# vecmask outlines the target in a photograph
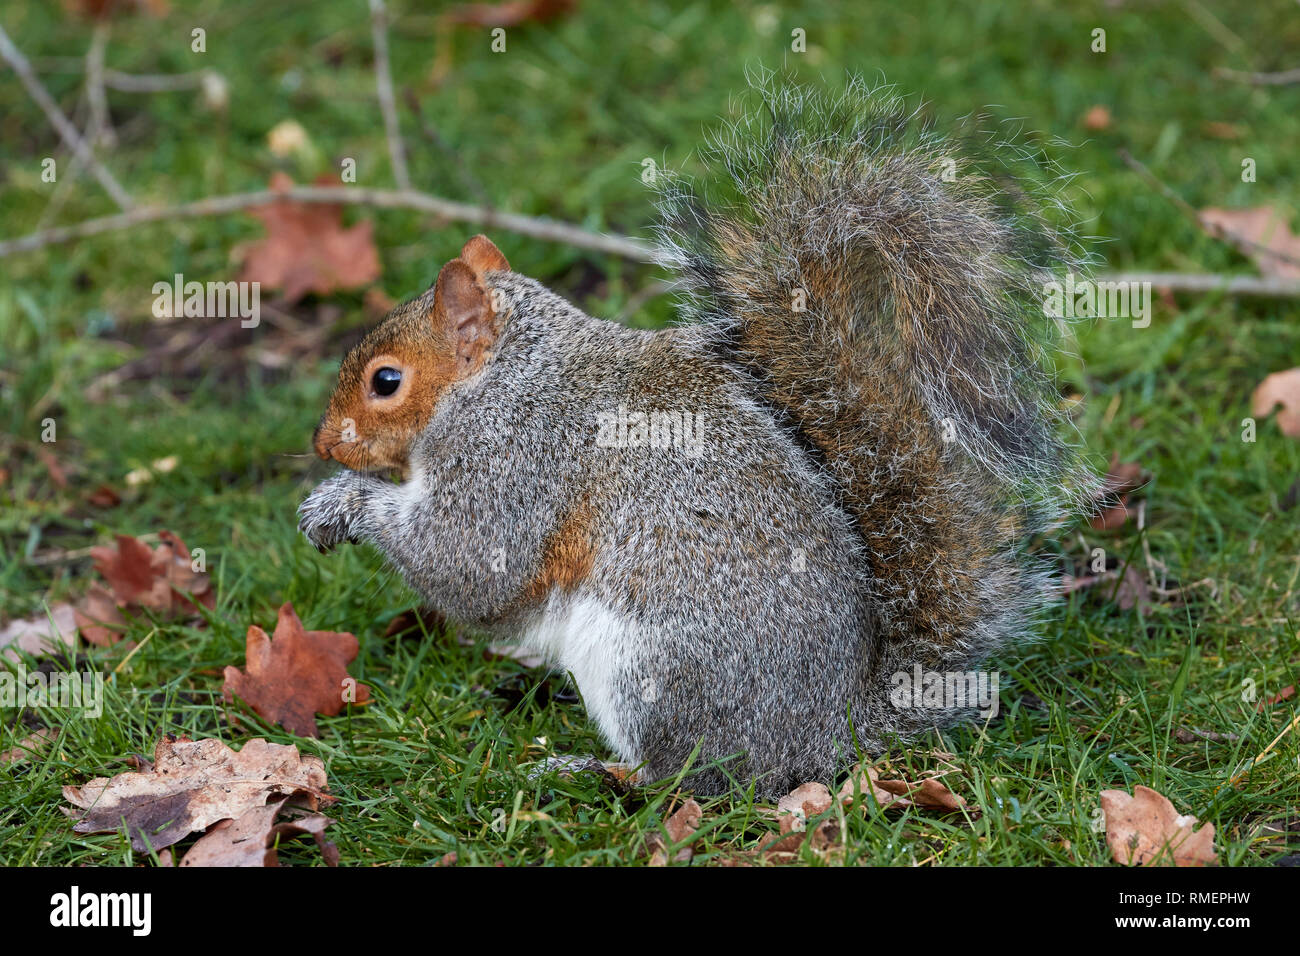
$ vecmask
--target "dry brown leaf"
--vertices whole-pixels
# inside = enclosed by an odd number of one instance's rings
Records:
[[[1090,518],[1089,523],[1094,530],[1112,530],[1122,526],[1131,514],[1128,504],[1128,494],[1138,489],[1145,483],[1142,466],[1136,462],[1120,463],[1118,454],[1113,452],[1108,471],[1096,501],[1099,511]]]
[[[1293,697],[1297,694],[1295,685],[1288,685],[1278,693],[1269,697],[1257,706],[1257,710],[1262,711],[1267,708],[1275,705]]]
[[[166,530],[159,532],[159,545],[154,549],[130,535],[117,535],[115,546],[101,546],[90,549],[96,567],[109,588],[93,584],[75,615],[77,625],[86,640],[102,647],[121,640],[121,630],[126,621],[122,610],[136,611],[145,608],[164,617],[178,616],[195,611],[199,607],[211,609],[216,605],[208,574],[194,570],[190,552],[178,536]]]
[[[809,782],[802,785],[779,799],[776,812],[781,839],[766,848],[766,854],[796,852],[806,837],[807,821],[823,813],[830,808],[834,801],[829,789],[821,783]]]
[[[63,467],[54,453],[47,444],[42,444],[35,446],[37,456],[45,467],[53,483],[60,489],[66,489],[69,484],[66,471]]]
[[[1300,367],[1268,375],[1255,390],[1252,396],[1252,414],[1256,417],[1268,416],[1278,404],[1282,407],[1276,417],[1277,424],[1284,434],[1290,437],[1300,437]]]
[[[833,799],[829,789],[821,783],[809,782],[802,785],[779,799],[777,804],[778,820],[782,834],[786,834],[795,831],[804,831],[808,820],[822,814],[832,806]]]
[[[875,767],[859,765],[841,788],[839,798],[848,805],[852,803],[855,788],[864,795],[870,791],[881,806],[902,808],[914,805],[919,808],[954,812],[966,808],[966,801],[948,788],[937,778],[926,778],[917,784],[895,779],[881,779]]]
[[[246,671],[229,665],[224,672],[223,696],[229,702],[237,695],[264,718],[300,736],[319,737],[315,715],[336,716],[347,703],[364,703],[370,699],[369,687],[357,683],[347,672],[347,667],[357,656],[359,646],[356,637],[348,632],[306,631],[291,604],[286,602],[279,610],[273,639],[255,624],[248,629],[246,644]]]
[[[337,846],[324,840],[324,829],[335,821],[320,814],[312,814],[278,823],[275,819],[294,801],[292,797],[249,809],[236,819],[222,820],[212,826],[189,850],[181,860],[181,867],[278,867],[277,837],[285,838],[305,834],[313,835],[328,866],[338,866]]]
[[[432,609],[431,608],[412,608],[402,612],[392,619],[384,632],[384,637],[397,637],[411,633],[415,637],[421,637],[426,633],[433,637],[441,634],[446,628],[446,619],[442,614]]]
[[[1124,610],[1131,610],[1135,609],[1144,610],[1152,606],[1151,593],[1146,578],[1138,568],[1130,563],[1125,566],[1115,598],[1117,606]]]
[[[35,656],[41,656],[56,652],[67,652],[73,647],[77,633],[76,611],[71,604],[59,603],[50,608],[48,614],[38,614],[31,618],[11,621],[0,633],[0,646],[4,657],[10,660],[18,660],[17,650]]]
[[[45,727],[39,730],[20,741],[12,748],[0,753],[0,765],[14,763],[40,754],[57,737],[58,733],[57,729]]]
[[[448,22],[481,27],[505,27],[516,26],[529,21],[544,22],[568,13],[577,7],[577,0],[512,0],[512,2],[466,4],[451,9],[445,15]]]
[[[168,12],[169,6],[166,0],[63,0],[63,8],[70,13],[86,19],[102,19],[139,11],[154,17],[164,16]]]
[[[702,818],[702,809],[694,799],[689,799],[663,823],[671,844],[678,844],[691,838],[699,828]],[[646,848],[650,855],[649,866],[662,867],[668,864],[668,845],[661,834],[655,832],[646,839]],[[688,845],[679,848],[674,854],[672,859],[676,862],[687,862],[693,857],[693,848]]]
[[[1107,129],[1111,124],[1111,112],[1105,105],[1097,104],[1089,108],[1083,116],[1082,123],[1085,129],[1099,131]]]
[[[961,810],[965,805],[965,799],[950,791],[942,782],[935,778],[926,778],[907,795],[919,808],[939,810],[947,812],[955,812]]]
[[[267,230],[267,238],[240,246],[235,255],[244,261],[240,281],[258,282],[268,289],[281,289],[286,300],[292,304],[310,292],[322,295],[342,289],[352,289],[366,285],[380,277],[381,267],[378,252],[373,240],[373,224],[366,220],[348,228],[343,228],[341,206],[334,204],[306,203],[282,200],[253,210],[251,214],[262,220]],[[286,191],[294,183],[285,173],[278,172],[272,177],[271,190]]]
[[[328,794],[325,767],[318,757],[300,755],[296,746],[271,744],[260,738],[249,740],[239,752],[217,739],[192,740],[168,736],[158,742],[152,767],[145,771],[129,771],[110,778],[97,778],[80,787],[64,786],[62,795],[78,809],[63,808],[66,814],[80,818],[73,828],[78,833],[114,832],[125,826],[133,847],[139,852],[167,847],[222,820],[239,818],[249,809],[265,805],[269,800],[295,795],[310,811],[335,799]]]
[[[1208,823],[1195,830],[1196,818],[1192,816],[1180,816],[1168,799],[1152,789],[1137,785],[1132,796],[1121,790],[1106,790],[1101,793],[1101,804],[1105,817],[1107,842],[1116,861],[1126,865],[1152,865],[1201,866],[1217,864],[1217,854],[1213,847],[1214,827]]]
[[[1202,130],[1208,137],[1224,140],[1239,140],[1242,136],[1242,128],[1232,123],[1220,121],[1206,121],[1202,126]]]
[[[121,503],[121,497],[116,490],[106,484],[100,484],[86,496],[86,501],[94,507],[105,509],[115,507]]]
[[[1150,588],[1145,577],[1137,567],[1131,563],[1124,566],[1123,573],[1113,570],[1095,575],[1063,576],[1061,585],[1062,593],[1066,594],[1095,587],[1104,582],[1112,582],[1102,591],[1108,599],[1113,589],[1115,604],[1123,610],[1138,608],[1145,610],[1153,605]],[[1113,583],[1118,577],[1119,583],[1116,589]]]
[[[1255,263],[1262,275],[1283,279],[1300,279],[1300,237],[1291,234],[1287,218],[1280,212],[1269,205],[1245,209],[1230,209],[1208,208],[1200,212],[1199,220],[1208,231],[1234,244]]]
[[[902,806],[910,805],[910,801],[893,791],[877,785],[878,773],[873,766],[867,766],[864,770],[860,764],[846,780],[839,791],[839,799],[847,805],[851,805],[855,797],[855,791],[861,795],[872,794],[879,805],[885,807],[899,800]]]

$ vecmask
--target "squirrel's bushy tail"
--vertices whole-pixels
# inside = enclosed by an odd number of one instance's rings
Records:
[[[712,347],[757,378],[766,398],[836,481],[845,507],[856,519],[879,613],[867,735],[910,733],[955,715],[891,707],[885,700],[888,676],[903,670],[962,671],[1020,635],[1050,598],[1047,575],[1023,556],[1023,541],[1052,523],[1082,487],[1078,458],[1065,433],[1060,397],[1044,361],[1060,337],[1057,321],[1043,314],[1043,283],[1072,265],[1070,235],[1049,225],[1050,192],[1009,174],[1007,155],[1025,163],[1026,152],[988,141],[959,144],[928,129],[897,97],[854,82],[836,99],[766,78],[755,86],[763,105],[717,135],[703,155],[721,195],[699,195],[682,180],[670,179],[662,192],[659,236],[665,257],[685,278],[690,304]]]

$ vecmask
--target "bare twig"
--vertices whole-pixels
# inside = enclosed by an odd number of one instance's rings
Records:
[[[1213,71],[1215,76],[1222,78],[1254,85],[1287,85],[1300,83],[1300,68],[1277,72],[1262,72],[1240,71],[1219,67]]]
[[[1154,272],[1150,273],[1108,273],[1097,277],[1099,281],[1124,282],[1130,286],[1149,281],[1154,288],[1167,288],[1173,291],[1200,293],[1219,291],[1229,295],[1281,298],[1300,297],[1300,280],[1212,274]]]
[[[105,54],[111,28],[109,19],[101,18],[95,22],[91,45],[86,56],[85,86],[90,115],[86,140],[92,149],[98,146],[112,147],[116,140],[108,110],[105,92]]]
[[[594,233],[570,224],[544,218],[511,214],[413,191],[384,190],[347,186],[296,186],[284,191],[262,191],[214,197],[174,206],[137,207],[131,211],[44,230],[0,242],[1,257],[151,223],[225,215],[283,200],[408,209],[428,213],[441,219],[506,231],[646,263],[656,262],[651,244],[631,237]],[[1162,273],[1113,273],[1096,276],[1098,281],[1135,283],[1150,282],[1154,287],[1189,292],[1221,291],[1225,294],[1276,297],[1300,296],[1300,281],[1202,274]],[[649,286],[636,301],[636,308],[654,296],[672,291],[670,284]]]
[[[369,0],[374,52],[374,66],[378,97],[385,126],[391,163],[395,180],[402,190],[409,190],[411,186],[394,98],[388,55],[386,7],[383,0]]]
[[[93,155],[89,147],[33,72],[30,65],[19,49],[13,43],[0,25],[0,56],[15,72],[31,97],[43,111],[60,136],[92,173],[117,204],[124,210],[130,210],[134,204],[129,195],[106,168]]]
[[[311,203],[331,203],[421,211],[449,221],[463,222],[487,228],[494,228],[643,262],[654,262],[651,245],[629,237],[597,234],[569,224],[548,219],[501,212],[409,190],[386,190],[346,186],[295,186],[283,191],[270,190],[213,197],[173,206],[148,206],[63,227],[57,227],[0,242],[0,257],[149,223],[223,215],[284,200]]]
[[[171,92],[198,88],[202,86],[205,76],[212,71],[202,70],[177,74],[132,74],[109,69],[104,72],[104,83],[108,87],[121,92],[140,93]]]
[[[133,74],[105,67],[103,74],[104,87],[122,92],[141,93],[169,92],[197,88],[202,85],[205,76],[216,71],[206,69],[176,74]],[[36,71],[79,73],[84,71],[86,64],[84,58],[68,57],[46,57],[32,60],[31,64]]]

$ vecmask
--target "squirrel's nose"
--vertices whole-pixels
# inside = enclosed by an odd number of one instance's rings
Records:
[[[323,424],[317,426],[313,434],[313,447],[319,457],[325,460],[330,459],[332,450],[334,443],[327,443],[323,436]]]

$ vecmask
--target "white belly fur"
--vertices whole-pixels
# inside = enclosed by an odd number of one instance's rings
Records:
[[[615,707],[613,685],[625,647],[626,636],[634,625],[603,603],[592,598],[555,593],[549,597],[540,614],[525,630],[521,641],[573,675],[590,716],[622,761],[637,760]]]

